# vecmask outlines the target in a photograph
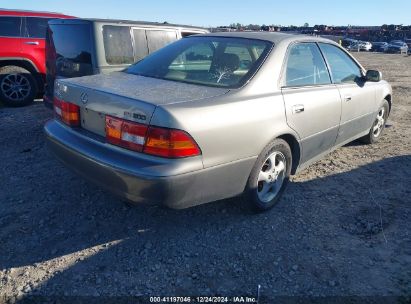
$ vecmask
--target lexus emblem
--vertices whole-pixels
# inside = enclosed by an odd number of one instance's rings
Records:
[[[83,104],[87,104],[88,100],[88,94],[84,92],[82,94],[81,92],[80,99]]]

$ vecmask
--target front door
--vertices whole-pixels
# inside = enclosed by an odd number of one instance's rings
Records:
[[[331,79],[324,60],[316,43],[299,43],[291,46],[288,52],[286,67],[283,77],[282,95],[285,103],[287,122],[290,127],[296,131],[300,138],[302,147],[301,162],[306,162],[328,151],[334,145],[338,132],[341,113],[341,100],[339,92],[336,86],[331,83]]]
[[[340,127],[336,144],[342,144],[350,141],[356,138],[361,133],[370,129],[375,113],[373,113],[376,89],[375,83],[365,82],[363,77],[361,68],[351,57],[338,47],[330,44],[320,43],[319,45],[328,63],[331,73],[333,81],[337,86],[341,96],[342,102],[342,109]]]

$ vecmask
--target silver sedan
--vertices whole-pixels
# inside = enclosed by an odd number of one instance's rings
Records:
[[[378,71],[364,69],[350,54],[332,41],[315,37],[259,32],[209,34],[188,37],[167,46],[121,72],[56,81],[54,100],[55,119],[48,122],[45,127],[49,147],[62,162],[84,177],[133,202],[161,203],[173,208],[182,208],[244,194],[250,203],[259,210],[266,210],[278,203],[290,177],[336,148],[359,138],[368,143],[373,143],[381,137],[392,104],[392,89]]]

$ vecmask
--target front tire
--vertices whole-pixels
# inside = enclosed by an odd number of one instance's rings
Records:
[[[378,141],[381,137],[383,133],[387,119],[388,119],[389,109],[389,105],[387,100],[384,100],[378,111],[372,126],[370,129],[369,133],[365,136],[361,138],[361,141],[367,144],[372,144]]]
[[[255,210],[260,211],[265,211],[270,209],[278,203],[288,183],[291,172],[292,162],[292,152],[287,142],[281,139],[275,139],[264,149],[258,158],[251,172],[248,182],[246,192],[247,199]]]
[[[36,81],[33,75],[27,70],[23,68],[16,66],[6,66],[1,68],[0,69],[0,100],[9,106],[15,107],[24,106],[32,103],[38,92]]]

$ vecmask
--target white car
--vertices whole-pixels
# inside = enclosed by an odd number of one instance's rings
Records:
[[[347,50],[352,51],[370,51],[372,47],[372,45],[370,42],[358,41],[356,42],[354,42],[347,47]]]
[[[365,42],[361,41],[360,43],[359,41],[359,47],[360,51],[370,51],[372,47],[372,43],[367,41]]]

